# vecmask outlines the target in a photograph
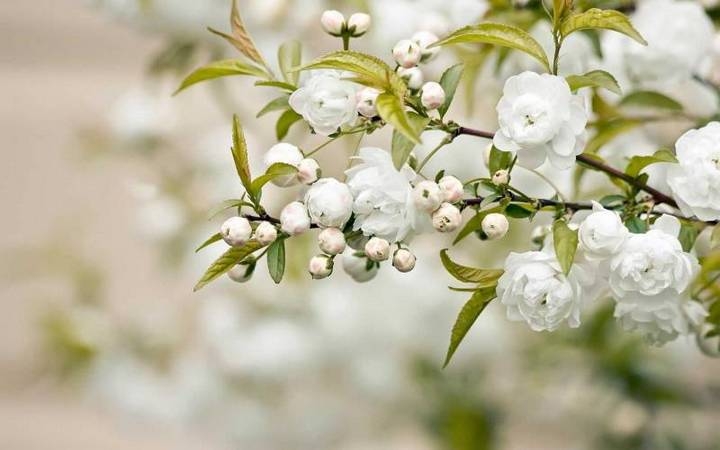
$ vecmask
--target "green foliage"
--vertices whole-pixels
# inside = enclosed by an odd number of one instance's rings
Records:
[[[554,247],[557,259],[565,276],[569,273],[574,260],[578,245],[578,234],[577,230],[571,230],[568,225],[564,220],[556,220],[553,224],[553,239]]]
[[[644,168],[652,164],[665,162],[666,163],[676,163],[677,161],[674,154],[667,150],[660,150],[649,156],[636,156],[632,157],[625,171],[625,173],[633,177],[637,177]]]
[[[684,251],[689,252],[693,247],[697,238],[698,234],[698,230],[693,224],[686,221],[681,221],[681,225],[680,232],[678,238],[681,244]]]
[[[229,249],[215,261],[212,263],[197,283],[193,290],[197,291],[201,289],[209,283],[224,274],[237,264],[241,262],[250,255],[262,247],[257,241],[251,240],[242,247],[233,247]]]
[[[282,280],[284,274],[286,258],[285,253],[285,238],[278,238],[268,247],[267,256],[266,254],[268,270],[271,277],[276,284],[279,284]]]
[[[626,219],[624,223],[630,232],[637,234],[642,234],[648,232],[648,224],[643,220],[638,217],[634,216]]]
[[[509,169],[512,163],[513,159],[513,154],[509,152],[502,151],[493,146],[490,152],[488,168],[489,168],[489,174],[492,176],[496,172],[503,169],[505,170]]]
[[[288,105],[289,95],[283,95],[276,98],[267,103],[257,114],[256,117],[257,118],[261,117],[271,112],[285,110],[289,109],[289,103]]]
[[[278,141],[284,139],[287,135],[291,126],[302,119],[302,116],[291,109],[287,109],[278,119],[276,126],[276,137]]]
[[[488,44],[511,48],[525,52],[537,60],[550,72],[550,66],[547,56],[541,45],[528,33],[522,29],[512,25],[487,22],[462,28],[456,31],[432,45],[432,47],[437,46],[468,43]]]
[[[485,308],[496,295],[496,289],[494,284],[493,286],[479,289],[475,291],[471,297],[466,303],[461,310],[452,329],[450,341],[443,367],[447,366],[458,347],[474,323]]]
[[[176,95],[185,89],[193,85],[205,81],[230,76],[242,75],[249,76],[262,77],[266,74],[262,69],[239,60],[223,60],[214,62],[197,69],[184,79],[173,95]]]
[[[284,79],[291,84],[297,84],[299,75],[299,72],[292,70],[300,65],[302,57],[302,46],[300,42],[296,40],[292,40],[282,44],[278,51],[278,64]]]
[[[264,174],[252,181],[249,193],[252,198],[258,198],[261,191],[265,184],[279,177],[296,174],[298,170],[295,166],[283,163],[275,163],[270,166]]]
[[[406,163],[411,153],[415,146],[415,143],[410,140],[396,128],[393,132],[392,137],[391,151],[393,163],[398,170]],[[410,112],[406,114],[412,130],[418,135],[423,131],[430,121],[430,117],[425,117],[413,112]]]
[[[474,268],[458,264],[451,260],[447,253],[447,249],[443,249],[440,253],[442,263],[448,273],[458,280],[467,283],[477,283],[479,287],[486,287],[493,286],[497,283],[497,279],[502,275],[503,270],[497,269],[486,269]]]
[[[469,219],[458,233],[456,237],[453,242],[453,245],[455,245],[473,232],[481,229],[481,223],[485,216],[491,213],[495,213],[502,212],[504,208],[501,206],[496,206],[484,210],[478,211],[476,215]]]
[[[581,88],[588,87],[594,87],[603,88],[619,95],[622,93],[620,86],[614,77],[608,72],[601,70],[594,70],[581,75],[573,75],[566,77],[566,79],[570,87],[571,91],[576,91]]]
[[[619,104],[621,106],[665,109],[671,111],[682,111],[683,107],[679,102],[663,94],[652,91],[635,91],[622,98]]]
[[[252,192],[251,185],[251,176],[248,161],[247,146],[243,131],[238,117],[234,114],[233,119],[232,147],[231,150],[237,173],[245,189],[248,193]]]
[[[452,103],[459,83],[462,77],[464,68],[464,64],[457,64],[447,69],[442,75],[439,83],[445,92],[445,102],[438,108],[438,112],[441,118],[445,118],[444,117]]]
[[[716,224],[714,228],[711,235],[711,248],[713,248],[720,247],[720,224]]]
[[[420,138],[418,133],[411,122],[405,110],[403,102],[399,97],[390,93],[381,93],[376,100],[376,107],[381,118],[386,122],[394,127],[394,129],[403,135],[407,139],[414,144],[420,144]]]
[[[537,211],[534,205],[530,203],[524,202],[514,202],[508,204],[505,208],[505,214],[509,217],[517,219],[532,218]]]
[[[251,37],[247,31],[239,14],[236,0],[233,0],[230,19],[231,29],[231,34],[229,35],[208,27],[209,31],[223,38],[227,41],[243,54],[247,58],[264,67],[268,67],[254,43]]]
[[[569,16],[565,19],[560,27],[560,33],[563,39],[572,33],[580,30],[593,29],[605,29],[615,31],[626,35],[643,45],[647,45],[646,41],[634,27],[627,16],[619,11],[611,10],[601,10],[596,8],[592,8],[584,12],[573,14]]]
[[[588,142],[584,151],[584,152],[593,154],[598,152],[599,149],[621,134],[631,131],[643,123],[639,120],[619,118],[605,122],[598,126],[596,133]]]
[[[223,239],[220,233],[216,233],[211,236],[198,247],[194,252],[198,252],[203,249],[214,243],[219,241]]]

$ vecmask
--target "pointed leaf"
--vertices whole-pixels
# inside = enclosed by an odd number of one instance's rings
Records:
[[[230,76],[243,75],[261,77],[265,75],[263,70],[239,60],[224,60],[217,61],[197,69],[184,79],[173,95],[176,95],[185,89],[200,82]]]
[[[267,256],[266,255],[269,274],[275,283],[278,284],[282,281],[285,269],[285,239],[278,239],[272,243],[268,249]]]
[[[656,108],[674,111],[683,111],[683,106],[679,102],[661,93],[652,91],[637,91],[629,94],[622,99],[619,104],[621,106],[625,106],[649,108]]]
[[[256,196],[260,192],[264,185],[276,178],[283,176],[292,175],[296,174],[298,170],[295,166],[283,163],[275,163],[270,166],[264,174],[252,181],[251,186],[251,195]]]
[[[221,240],[222,240],[222,236],[220,233],[216,233],[210,237],[199,246],[195,251],[196,253],[212,244]]]
[[[262,247],[258,242],[253,240],[248,242],[244,247],[234,247],[229,249],[213,263],[210,266],[192,290],[197,291],[201,289],[209,283],[230,270],[231,268]]]
[[[612,10],[601,10],[596,8],[592,8],[584,12],[571,15],[564,20],[561,26],[560,31],[563,38],[576,31],[588,29],[605,29],[615,31],[626,35],[643,45],[647,45],[647,42],[633,26],[629,18],[624,14],[618,11]]]
[[[581,75],[573,75],[566,77],[566,79],[570,87],[571,91],[576,91],[581,88],[588,87],[597,87],[606,89],[621,96],[622,91],[616,79],[608,72],[601,70],[594,70]]]
[[[251,192],[251,176],[248,163],[247,146],[241,125],[238,117],[234,114],[233,119],[233,139],[232,154],[237,173],[241,181],[247,192]]]
[[[588,142],[583,153],[594,154],[598,152],[598,150],[618,136],[627,132],[631,131],[641,125],[641,121],[637,120],[620,118],[615,120],[608,121],[597,127],[596,133]]]
[[[711,248],[714,248],[720,246],[720,224],[716,224],[714,228],[711,235]]]
[[[293,69],[301,64],[302,52],[302,46],[300,42],[296,40],[292,40],[282,44],[278,51],[278,62],[280,70],[284,78],[288,83],[297,84],[299,72],[291,70]]]
[[[261,117],[271,112],[275,111],[284,110],[289,108],[288,101],[289,97],[287,95],[283,95],[272,100],[267,104],[257,113],[256,118]]]
[[[451,260],[447,253],[447,249],[443,249],[440,253],[442,263],[448,273],[460,281],[471,283],[478,283],[483,286],[488,286],[493,285],[502,274],[504,270],[496,269],[482,269],[469,267],[458,264]]]
[[[492,213],[497,212],[501,212],[504,208],[500,206],[496,206],[494,207],[479,211],[476,215],[469,219],[460,231],[459,231],[452,244],[455,245],[472,233],[477,230],[481,229],[481,225],[482,221],[486,215]]]
[[[233,45],[250,59],[266,67],[265,61],[257,49],[251,37],[247,31],[241,18],[239,12],[237,5],[237,1],[233,0],[230,19],[232,34],[234,41]]]
[[[485,308],[496,295],[496,289],[494,285],[491,287],[483,288],[476,291],[463,307],[460,312],[452,329],[450,341],[443,367],[447,366],[458,347],[474,323]]]
[[[493,146],[490,151],[489,162],[488,166],[490,177],[498,171],[502,169],[506,170],[511,166],[514,155],[510,152],[502,151]]]
[[[571,230],[568,225],[564,220],[556,220],[553,225],[553,233],[554,247],[557,259],[565,275],[569,274],[578,246],[578,234],[577,230]]]
[[[276,136],[278,141],[284,139],[287,135],[291,126],[298,121],[302,119],[302,116],[298,114],[292,109],[288,109],[280,116],[276,124]]]
[[[389,93],[381,93],[376,100],[376,107],[381,118],[411,142],[415,144],[420,144],[421,142],[418,134],[412,125],[405,110],[402,100],[398,97]]]
[[[397,130],[393,130],[391,149],[392,159],[396,169],[400,170],[400,169],[407,161],[411,153],[415,146],[416,145]],[[407,115],[412,129],[419,135],[424,129],[430,121],[430,118],[421,116],[413,112],[409,112]]]
[[[636,156],[632,157],[625,171],[629,175],[636,178],[644,168],[651,164],[664,162],[669,163],[673,163],[677,162],[675,155],[671,152],[667,150],[660,150],[649,156]]]
[[[454,98],[457,88],[462,76],[464,68],[464,64],[457,64],[447,69],[442,75],[439,83],[445,92],[445,102],[438,109],[440,117],[443,118],[447,112]]]

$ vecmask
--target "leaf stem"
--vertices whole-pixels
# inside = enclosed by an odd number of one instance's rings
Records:
[[[420,173],[425,166],[435,155],[440,149],[451,142],[452,142],[452,136],[445,136],[440,142],[421,162],[418,166],[416,170],[417,173]]]

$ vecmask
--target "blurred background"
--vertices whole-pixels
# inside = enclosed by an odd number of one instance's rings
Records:
[[[303,271],[313,245],[310,239],[290,246],[287,280],[277,287],[261,269],[247,285],[224,279],[193,295],[192,285],[222,248],[193,253],[195,247],[216,230],[221,218],[209,220],[211,207],[239,192],[229,152],[231,113],[239,113],[245,125],[254,169],[274,140],[274,117],[254,118],[271,94],[242,79],[209,83],[172,98],[181,76],[230,50],[204,30],[207,25],[226,30],[230,0],[5,0],[0,10],[0,133],[4,144],[0,196],[2,206],[0,352],[0,449],[616,449],[720,449],[720,361],[701,355],[692,341],[680,340],[658,350],[617,329],[610,310],[599,305],[588,314],[581,329],[538,335],[506,320],[499,305],[491,305],[480,318],[447,369],[440,370],[451,327],[465,297],[446,288],[453,283],[438,264],[437,249],[448,246],[433,236],[415,244],[419,265],[410,275],[384,270],[371,283],[355,284],[343,274],[315,283]],[[439,34],[476,21],[488,7],[476,0],[422,1],[239,0],[240,10],[261,51],[271,56],[285,39],[302,38],[309,59],[338,45],[319,31],[318,16],[327,7],[375,12],[373,29],[360,45],[383,56],[397,39],[429,27]],[[485,169],[481,155],[486,143],[458,139],[451,157],[432,162],[466,179]],[[492,128],[492,108],[503,84],[480,79],[474,87],[472,123]],[[509,245],[477,242],[456,253],[458,260],[481,266],[498,265]],[[322,166],[341,172],[349,148],[323,154]],[[528,248],[528,226],[514,226],[510,245],[516,250]],[[292,193],[271,192],[267,201],[277,206]],[[297,128],[289,139],[315,143]],[[389,135],[372,136],[378,144],[389,143]],[[453,111],[459,119],[470,109],[460,106]]]

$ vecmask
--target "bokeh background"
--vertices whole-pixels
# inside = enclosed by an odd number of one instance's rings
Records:
[[[720,362],[701,355],[692,341],[681,340],[657,350],[616,329],[609,310],[598,304],[581,329],[538,335],[506,320],[499,305],[491,305],[469,334],[449,368],[440,370],[452,322],[465,298],[446,289],[452,282],[438,265],[437,250],[445,246],[434,237],[417,242],[418,268],[405,276],[386,269],[370,284],[354,284],[343,273],[321,282],[310,282],[304,271],[312,240],[293,244],[287,281],[278,288],[260,268],[251,283],[240,285],[224,279],[194,295],[191,286],[221,248],[195,255],[192,249],[214,231],[222,219],[207,220],[213,205],[236,196],[239,188],[228,151],[231,113],[239,113],[245,125],[256,171],[263,151],[273,143],[274,117],[253,118],[270,95],[240,79],[195,88],[177,97],[170,96],[183,73],[230,50],[204,31],[207,24],[225,30],[229,0],[35,0],[5,0],[0,8],[0,134],[2,141],[0,264],[0,449],[610,449],[720,449]],[[335,42],[320,33],[316,18],[330,5],[348,12],[369,8],[378,22],[361,45],[378,53],[425,25],[429,17],[449,30],[473,21],[474,1],[401,1],[353,2],[240,0],[241,11],[260,48],[270,57],[284,39],[301,38],[310,44],[307,58],[334,48]],[[474,243],[456,253],[459,259],[479,265],[498,264],[507,248],[527,249],[529,228],[519,224],[503,244]],[[437,161],[469,177],[483,170],[483,144],[459,139],[448,159]],[[498,83],[480,82],[472,121],[492,127],[492,107],[499,91]],[[340,173],[348,150],[341,145],[322,156],[323,166]],[[293,193],[271,192],[267,199],[276,206]],[[289,138],[311,143],[302,131],[295,129]],[[376,143],[388,142],[388,135],[372,136]]]

